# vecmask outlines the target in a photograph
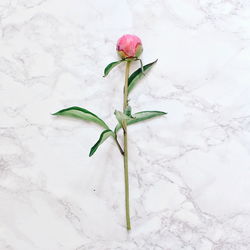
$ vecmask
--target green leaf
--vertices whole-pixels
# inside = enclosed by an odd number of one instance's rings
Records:
[[[141,111],[143,112],[139,112],[132,115],[133,118],[128,119],[127,121],[127,125],[129,125],[143,121],[154,117],[161,116],[167,114],[167,113],[160,111]],[[116,134],[121,127],[121,124],[119,122],[115,128],[115,132]]]
[[[113,62],[107,65],[105,69],[104,68],[104,73],[103,77],[106,77],[113,68],[118,65],[123,61],[125,60],[118,60],[120,61]]]
[[[79,119],[91,121],[96,123],[100,125],[106,129],[110,129],[109,128],[105,122],[96,115],[95,114],[91,112],[86,109],[74,106],[69,108],[63,109],[51,115],[63,116],[77,118]]]
[[[95,144],[91,149],[89,154],[89,158],[90,157],[95,153],[98,148],[108,137],[113,136],[113,137],[115,136],[113,131],[109,129],[105,130],[101,133],[101,134],[98,140]]]
[[[130,92],[134,87],[139,79],[147,73],[158,60],[158,59],[156,60],[155,61],[144,66],[143,67],[143,71],[145,72],[142,72],[142,68],[141,67],[131,74],[128,80],[128,92]]]

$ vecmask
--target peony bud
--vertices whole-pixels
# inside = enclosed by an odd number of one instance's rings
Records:
[[[142,44],[140,38],[134,35],[126,34],[128,35],[124,35],[118,40],[117,45],[117,51],[119,55],[122,59],[133,58],[138,58],[142,52],[143,51]]]

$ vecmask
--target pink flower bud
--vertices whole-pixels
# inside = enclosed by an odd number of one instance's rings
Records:
[[[118,40],[117,45],[117,51],[119,55],[122,59],[131,58],[135,58],[139,57],[143,50],[142,45],[140,38],[134,35],[133,35],[128,34],[124,35]]]

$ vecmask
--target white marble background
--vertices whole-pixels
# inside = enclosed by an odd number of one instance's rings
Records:
[[[0,0],[0,215],[0,250],[221,250],[250,250],[250,0],[147,0],[143,1],[87,0]],[[119,66],[106,79],[102,78],[103,69],[110,62],[116,60],[115,42],[124,33],[136,34],[142,38],[144,48],[143,59],[144,63],[159,59],[149,75],[136,87],[131,95],[131,104],[135,112],[143,110],[161,110],[169,112],[167,116],[130,127],[129,132],[132,231],[128,234],[125,228],[124,207],[123,172],[122,159],[112,139],[107,141],[92,158],[88,157],[89,148],[95,143],[101,131],[99,127],[80,121],[51,117],[51,113],[63,108],[74,105],[85,107],[100,115],[113,127],[116,123],[112,110],[122,108],[123,65]]]

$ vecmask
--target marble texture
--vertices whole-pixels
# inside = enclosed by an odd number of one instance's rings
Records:
[[[250,250],[250,31],[250,2],[246,0],[147,0],[143,1],[87,0],[1,0],[0,5],[0,178],[0,250],[215,250]],[[100,127],[84,122],[54,117],[50,114],[60,109],[74,105],[85,107],[100,115],[111,127],[115,126],[114,109],[121,109],[124,66],[119,66],[111,72],[108,78],[102,78],[103,68],[110,62],[116,60],[115,45],[118,38],[125,33],[133,33],[141,37],[144,47],[142,58],[145,63],[160,59],[150,73],[131,93],[131,105],[135,112],[143,110],[161,110],[169,112],[167,116],[129,127],[129,162],[131,201],[132,231],[128,234],[125,228],[123,172],[122,160],[116,147],[112,140],[107,140],[92,158],[88,157],[89,149],[96,141],[101,131]]]

